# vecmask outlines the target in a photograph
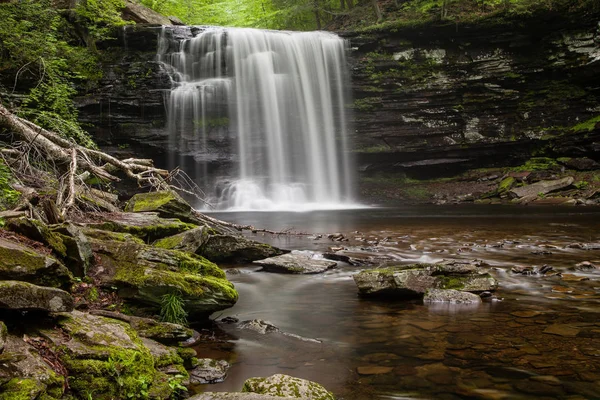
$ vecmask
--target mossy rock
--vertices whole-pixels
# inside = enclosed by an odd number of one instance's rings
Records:
[[[332,393],[328,391],[320,384],[310,381],[282,374],[276,374],[266,378],[251,378],[246,380],[241,392],[247,392],[270,395],[278,397],[285,397],[298,398],[308,400],[336,400]]]
[[[178,219],[169,219],[159,217],[157,213],[148,212],[146,213],[115,213],[106,215],[103,222],[91,223],[86,224],[86,228],[91,228],[120,233],[127,233],[139,238],[145,243],[150,242],[170,236],[195,228],[196,225],[183,222]]]
[[[197,253],[215,262],[236,263],[243,263],[250,262],[280,255],[284,253],[282,250],[267,244],[262,243],[247,239],[241,236],[225,235],[220,235],[209,235],[207,240]]]
[[[23,244],[10,241],[0,238],[0,279],[25,281],[31,283],[42,286],[47,286],[61,288],[66,288],[70,286],[73,279],[71,274],[67,268],[57,260]]]
[[[31,399],[61,399],[64,391],[64,378],[54,372],[42,358],[37,351],[21,338],[16,336],[8,335],[7,342],[2,356],[2,368],[0,368],[0,399],[12,400]]]
[[[94,257],[90,243],[80,228],[70,223],[66,223],[52,228],[53,232],[61,238],[66,247],[66,255],[64,258],[65,263],[74,276],[82,278],[86,276],[89,268],[93,265]]]
[[[142,212],[156,212],[160,216],[164,218],[174,218],[193,223],[199,223],[198,219],[192,215],[192,209],[191,205],[181,198],[177,193],[170,191],[157,191],[159,192],[139,193],[133,196],[128,202],[125,207],[125,211],[137,213]]]
[[[75,311],[70,314],[63,314],[56,322],[62,333],[52,328],[41,332],[51,343],[64,365],[68,370],[70,387],[76,396],[81,398],[108,399],[138,397],[161,399],[171,398],[173,390],[166,375],[157,369],[156,360],[150,350],[136,334],[134,330],[125,322]]]
[[[192,253],[197,253],[207,241],[209,237],[209,228],[202,226],[181,233],[176,235],[164,238],[154,242],[152,246],[168,249],[179,250]]]
[[[19,218],[12,218],[6,221],[6,228],[21,235],[44,244],[51,248],[58,257],[63,258],[67,256],[67,249],[60,236],[51,231],[49,227],[39,220],[23,217]]]
[[[70,294],[62,290],[55,288],[38,286],[30,283],[18,281],[7,281],[0,281],[0,308],[22,311],[27,311],[34,310],[50,312],[65,312],[73,310],[73,300]]]
[[[142,239],[129,233],[115,232],[99,229],[91,228],[87,227],[82,229],[82,231],[88,238],[103,241],[131,242],[142,244],[146,243]]]
[[[180,251],[163,249],[131,242],[98,241],[92,240],[93,245],[104,271],[99,277],[105,286],[116,287],[121,297],[148,307],[154,311],[160,310],[162,296],[169,294],[180,295],[185,305],[185,310],[192,319],[206,316],[213,312],[233,306],[237,300],[238,295],[232,284],[226,279],[225,274],[218,266],[202,257]]]
[[[453,289],[468,292],[494,291],[498,285],[497,281],[484,269],[475,269],[476,273],[465,266],[459,267],[442,264],[416,264],[396,266],[384,268],[365,270],[353,276],[355,282],[361,295],[373,296],[380,295],[386,295],[400,297],[422,297],[428,289]]]

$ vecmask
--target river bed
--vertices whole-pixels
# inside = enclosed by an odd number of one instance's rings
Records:
[[[468,207],[434,207],[424,206],[301,213],[220,213],[211,215],[228,221],[272,229],[324,235],[282,235],[252,234],[248,236],[288,249],[320,252],[342,247],[376,263],[436,262],[445,259],[484,260],[501,285],[494,300],[473,306],[424,305],[420,300],[376,300],[359,298],[352,276],[363,268],[340,262],[337,268],[320,275],[285,275],[262,272],[254,265],[223,266],[238,269],[241,273],[228,275],[240,293],[238,304],[213,318],[219,320],[228,316],[244,320],[260,319],[268,321],[284,332],[317,340],[321,343],[275,333],[262,335],[219,322],[209,328],[214,340],[197,347],[199,357],[223,358],[233,364],[224,383],[197,387],[199,391],[239,391],[247,378],[282,373],[319,382],[334,393],[338,399],[456,399],[467,398],[500,399],[579,399],[600,398],[600,269],[575,270],[575,265],[586,260],[600,265],[600,210],[592,208]],[[546,264],[561,274],[526,275],[510,272],[514,266],[539,268]],[[336,242],[326,236],[332,233],[341,233],[345,239]]]

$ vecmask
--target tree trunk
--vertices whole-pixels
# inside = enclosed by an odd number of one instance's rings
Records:
[[[319,2],[318,0],[314,0],[314,8],[315,18],[316,22],[317,30],[321,30],[322,28],[321,20],[320,16],[319,7]]]
[[[383,17],[381,10],[377,1],[378,0],[371,0],[371,3],[373,7],[377,17],[377,21],[378,23],[382,21]]]
[[[340,10],[344,10],[345,8],[345,0],[340,0]]]
[[[350,10],[353,8],[354,4],[353,5],[353,0],[346,0],[347,9]]]

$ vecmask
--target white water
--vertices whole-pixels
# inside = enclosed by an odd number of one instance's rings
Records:
[[[180,40],[175,50],[163,31],[159,46],[159,59],[172,67],[173,84],[168,103],[171,148],[178,149],[179,158],[171,158],[172,167],[184,164],[184,157],[194,156],[199,184],[218,187],[211,200],[217,209],[240,210],[295,210],[347,208],[352,206],[353,183],[347,136],[346,91],[348,84],[346,77],[346,42],[333,34],[322,32],[283,32],[230,28],[204,28],[196,37]],[[218,143],[230,141],[236,167],[219,181],[209,180],[208,163],[218,155]]]

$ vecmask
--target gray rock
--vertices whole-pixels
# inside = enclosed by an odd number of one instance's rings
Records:
[[[193,228],[194,226],[178,219],[160,218],[157,213],[151,212],[143,212],[135,213],[126,212],[120,213],[104,214],[102,222],[96,222],[86,223],[84,227],[103,230],[111,232],[130,234],[139,238],[145,243],[154,241],[163,238],[174,235]]]
[[[574,181],[574,177],[566,177],[561,179],[549,181],[541,181],[533,184],[511,189],[510,193],[518,198],[536,198],[540,194],[545,194],[565,188],[571,185]]]
[[[0,308],[23,311],[34,310],[39,310],[49,312],[67,312],[73,310],[73,300],[70,294],[60,289],[39,286],[25,282],[17,281],[0,281]]]
[[[141,24],[172,25],[170,19],[143,5],[132,0],[125,0],[125,7],[122,11],[122,18],[127,21],[132,21]]]
[[[261,265],[264,271],[297,274],[312,274],[321,273],[335,267],[337,263],[333,261],[313,259],[310,255],[299,253],[290,253],[257,261],[254,261],[254,264]]]
[[[5,399],[23,399],[60,398],[64,391],[64,378],[53,371],[34,348],[19,337],[8,334],[2,358],[2,362],[0,366],[0,398]],[[46,397],[46,392],[52,392],[54,396]]]
[[[52,232],[48,226],[39,220],[25,217],[18,218],[12,218],[7,221],[6,226],[8,229],[35,241],[42,243],[50,248],[60,258],[64,258],[66,255],[66,249],[65,245],[59,236]]]
[[[266,378],[251,378],[246,380],[241,392],[248,392],[271,395],[282,397],[289,396],[287,397],[298,398],[309,400],[335,400],[333,394],[325,389],[322,385],[314,382],[282,374],[276,374]]]
[[[246,329],[254,331],[260,334],[264,334],[276,332],[280,332],[279,328],[266,321],[258,319],[254,320],[250,320],[244,321],[239,324],[239,329]]]
[[[66,223],[61,226],[51,229],[59,236],[66,247],[66,255],[64,259],[66,264],[74,275],[78,277],[82,277],[86,276],[88,270],[94,261],[94,257],[91,246],[87,237],[85,236],[80,228],[70,223]]]
[[[242,263],[255,261],[279,255],[285,253],[282,250],[272,246],[247,239],[241,236],[225,235],[210,235],[207,241],[197,253],[215,262],[229,262]]]
[[[600,164],[593,160],[585,157],[579,158],[569,158],[563,161],[559,158],[559,162],[570,168],[580,171],[583,171],[600,169]]]
[[[70,285],[72,281],[72,277],[69,271],[64,265],[54,258],[46,255],[33,248],[20,243],[10,241],[0,238],[0,279],[15,280],[24,281],[44,286],[61,287],[66,287]]]
[[[7,336],[7,328],[3,321],[0,321],[0,354],[3,352],[6,344]]]
[[[422,296],[428,289],[454,289],[469,292],[477,292],[492,291],[497,288],[497,281],[490,275],[484,271],[476,273],[467,273],[471,268],[459,267],[460,273],[448,272],[455,271],[457,267],[440,264],[414,264],[410,265],[396,266],[362,271],[353,277],[361,295],[391,295],[403,297],[409,297]]]
[[[183,199],[176,193],[172,191],[157,191],[159,192],[141,193],[135,194],[126,204],[124,211],[137,213],[142,212],[155,212],[162,218],[178,219],[182,221],[188,222],[200,225],[202,223],[193,214],[193,207]]]
[[[441,289],[430,289],[425,293],[423,301],[426,303],[440,303],[463,304],[474,304],[481,303],[481,298],[477,295],[472,293],[449,289],[445,290]]]
[[[201,384],[216,383],[224,381],[225,378],[230,367],[229,363],[223,360],[203,359],[198,359],[197,364],[193,369],[189,371],[190,379],[190,384]]]

